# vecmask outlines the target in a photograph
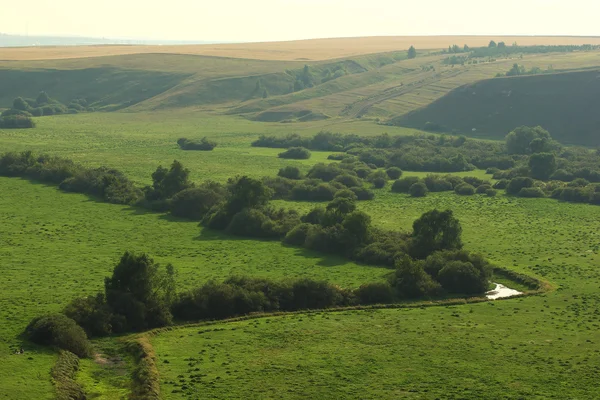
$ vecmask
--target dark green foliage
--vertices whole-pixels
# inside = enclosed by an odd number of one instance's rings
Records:
[[[551,175],[556,171],[557,167],[556,160],[554,154],[550,153],[533,153],[529,158],[528,164],[530,168],[531,172],[531,176],[535,179],[544,180],[548,180]]]
[[[30,116],[20,115],[8,115],[0,117],[0,129],[21,129],[34,128],[36,124]]]
[[[534,186],[534,182],[531,178],[527,177],[517,177],[512,179],[511,179],[506,188],[506,192],[509,194],[515,195],[519,193],[523,188],[529,188]]]
[[[559,146],[554,142],[553,142],[548,131],[539,126],[535,127],[522,126],[515,129],[506,136],[506,146],[508,154],[532,154],[536,149],[536,152],[551,151]]]
[[[371,191],[370,190],[363,187],[353,187],[349,189],[357,196],[357,199],[362,201],[365,200],[372,200],[375,196],[375,194]]]
[[[254,237],[267,237],[271,236],[267,224],[271,220],[263,213],[256,209],[245,209],[234,215],[230,223],[227,228],[228,233],[239,236]]]
[[[137,255],[130,252],[126,252],[115,267],[111,277],[105,279],[105,290],[107,303],[114,315],[113,321],[113,332],[141,331],[151,328],[169,325],[172,319],[169,308],[175,294],[174,277],[174,268],[169,264],[164,269],[146,254]]]
[[[179,146],[182,150],[194,150],[207,151],[211,151],[217,146],[217,142],[209,140],[208,138],[204,137],[199,141],[195,141],[184,138],[180,138],[177,142]]]
[[[497,195],[497,191],[494,189],[490,189],[492,188],[485,190],[485,194],[489,197],[495,197]]]
[[[489,184],[484,184],[479,186],[476,189],[476,193],[480,194],[484,194],[485,193],[492,188],[491,187]]]
[[[409,188],[409,192],[410,196],[415,197],[425,197],[429,191],[426,184],[423,182],[416,182]]]
[[[291,199],[302,201],[328,201],[333,200],[335,194],[338,190],[337,188],[327,183],[309,182],[303,182],[294,187],[291,192]]]
[[[391,167],[385,170],[389,178],[390,179],[395,180],[399,179],[402,175],[403,171],[399,168],[395,167]]]
[[[334,199],[339,198],[346,198],[354,201],[358,200],[358,197],[352,190],[348,189],[343,189],[337,191],[334,196]]]
[[[173,306],[173,314],[178,320],[193,321],[205,319],[222,319],[253,312],[274,311],[291,311],[307,309],[318,309],[350,305],[349,293],[340,288],[326,282],[304,279],[280,282],[257,278],[233,277],[222,283],[209,282],[197,289],[181,294]]]
[[[517,194],[518,196],[523,197],[536,198],[545,197],[544,191],[538,187],[523,187]]]
[[[91,347],[84,330],[73,320],[62,314],[48,314],[33,319],[26,328],[25,332],[29,340],[35,343],[42,345],[54,346],[60,349],[69,351],[80,357],[87,357],[91,355]]]
[[[387,180],[383,178],[379,177],[372,180],[371,181],[372,185],[373,183],[373,187],[379,189],[385,187]]]
[[[434,175],[430,175],[426,176],[423,181],[429,191],[434,192],[452,191],[455,185],[463,183],[462,179],[460,177],[448,175],[446,176]]]
[[[339,175],[334,178],[333,182],[338,182],[347,187],[352,187],[361,186],[362,184],[361,180],[357,176],[349,174],[350,173],[344,173],[341,175]]]
[[[391,191],[397,193],[408,193],[411,186],[421,180],[417,177],[411,176],[412,177],[407,177],[397,180],[392,184]]]
[[[280,169],[278,173],[278,176],[289,179],[296,180],[302,179],[302,174],[299,168],[291,166],[287,166],[285,167]]]
[[[374,283],[369,283],[361,285],[355,292],[355,294],[360,304],[388,304],[393,302],[395,298],[394,290],[388,282],[376,282]]]
[[[145,188],[145,196],[148,201],[157,201],[169,199],[182,190],[192,187],[192,184],[189,180],[189,175],[190,171],[184,167],[179,161],[175,160],[174,161],[168,170],[160,165],[152,175],[153,185]]]
[[[408,51],[407,53],[408,57],[408,59],[412,59],[416,57],[417,55],[416,48],[415,50],[414,46],[411,46]]]
[[[459,221],[454,216],[452,210],[439,211],[435,209],[424,214],[413,223],[413,231],[411,249],[411,254],[416,258],[424,258],[436,251],[443,250],[448,250],[461,249],[463,244],[461,238],[462,232],[462,228]]]
[[[467,183],[463,183],[455,187],[455,192],[460,195],[474,195],[476,190],[475,187]]]
[[[108,335],[112,333],[112,329],[113,315],[111,310],[107,303],[103,293],[99,293],[95,296],[76,298],[69,303],[63,312],[68,317],[72,319],[85,330],[86,334],[90,337],[99,337]]]
[[[571,173],[563,169],[558,169],[548,178],[551,180],[556,180],[565,182],[569,182],[575,179],[575,176]]]
[[[428,296],[440,294],[440,284],[435,281],[423,268],[423,262],[418,260],[412,260],[409,256],[405,255],[397,259],[395,270],[389,279],[390,285],[395,289],[396,293],[399,298],[418,298]]]
[[[332,163],[327,165],[322,163],[318,163],[313,166],[308,173],[307,177],[314,179],[319,179],[328,182],[334,179],[339,175],[348,173],[343,169],[336,163]]]
[[[496,189],[506,189],[510,181],[506,179],[502,179],[493,184],[493,188]]]
[[[312,156],[309,150],[305,148],[301,147],[293,147],[291,148],[290,148],[284,152],[278,154],[279,159],[280,158],[291,159],[308,159]]]
[[[170,202],[170,210],[173,215],[194,220],[201,220],[211,209],[225,200],[226,194],[226,190],[216,183],[212,186],[204,185],[201,187],[184,189],[173,196]]]

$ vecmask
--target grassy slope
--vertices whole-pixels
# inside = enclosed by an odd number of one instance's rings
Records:
[[[427,120],[467,134],[476,128],[477,134],[495,138],[502,138],[505,134],[516,126],[527,125],[531,126],[540,125],[549,130],[556,139],[564,143],[594,146],[599,144],[600,117],[596,111],[600,103],[596,95],[600,89],[600,70],[586,70],[586,71],[485,80],[458,88],[437,101],[417,111],[395,120],[396,124],[413,127],[422,127]]]
[[[365,122],[348,122],[340,120],[319,121],[302,124],[285,124],[253,122],[237,117],[200,114],[187,112],[130,113],[97,113],[37,118],[38,126],[32,130],[0,130],[0,148],[4,151],[19,151],[28,149],[57,154],[91,165],[110,165],[126,172],[128,176],[141,183],[150,183],[152,173],[159,164],[168,165],[176,158],[191,170],[192,179],[199,182],[208,178],[223,180],[241,173],[257,177],[276,175],[279,169],[286,165],[295,165],[307,170],[311,164],[325,161],[329,153],[314,151],[310,160],[286,160],[277,158],[279,149],[251,148],[249,144],[261,134],[278,134],[295,133],[313,135],[322,129],[369,134],[388,132],[392,134],[408,134],[416,131],[409,129],[375,125]],[[219,145],[213,152],[181,151],[175,141],[181,137],[198,139],[204,136],[215,139]]]
[[[379,193],[375,201],[361,204],[379,226],[408,229],[413,219],[423,211],[436,207],[453,209],[463,224],[466,248],[484,253],[498,264],[549,280],[559,289],[541,296],[486,304],[406,310],[368,311],[305,315],[224,324],[179,330],[160,334],[153,339],[159,362],[164,399],[187,398],[181,393],[171,393],[182,388],[181,374],[189,393],[218,398],[417,398],[421,399],[540,398],[592,398],[599,389],[596,377],[600,360],[600,343],[597,287],[600,282],[598,236],[599,207],[584,205],[564,204],[549,199],[489,198],[481,196],[462,197],[451,194],[434,194],[422,199],[412,199],[405,195]],[[193,382],[190,375],[206,374]]]
[[[120,254],[126,250],[150,252],[160,263],[173,263],[178,269],[177,281],[182,289],[197,286],[210,279],[221,280],[233,274],[244,274],[277,278],[311,277],[331,280],[349,288],[363,282],[377,280],[390,270],[373,267],[360,266],[336,257],[327,257],[300,249],[285,247],[277,242],[266,242],[233,238],[211,231],[204,231],[193,222],[175,221],[157,214],[148,214],[131,208],[95,202],[81,195],[63,193],[54,188],[17,179],[0,178],[0,186],[3,194],[0,200],[0,264],[3,272],[0,287],[0,337],[0,397],[15,399],[15,393],[21,393],[20,398],[47,398],[50,392],[49,371],[55,355],[47,351],[35,349],[26,344],[26,355],[12,355],[10,346],[19,346],[18,336],[32,317],[47,312],[58,311],[74,297],[91,294],[101,289],[104,277],[109,274]]]

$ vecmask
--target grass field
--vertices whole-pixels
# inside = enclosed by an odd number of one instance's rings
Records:
[[[177,279],[180,288],[190,288],[198,286],[210,279],[222,280],[232,274],[281,278],[309,277],[329,280],[346,287],[355,287],[366,281],[376,281],[390,270],[354,264],[343,259],[283,246],[278,242],[266,242],[233,238],[213,231],[204,231],[193,222],[172,220],[159,214],[146,213],[130,208],[95,202],[82,195],[65,194],[55,188],[11,178],[0,178],[0,185],[3,194],[0,200],[0,264],[4,273],[0,285],[0,319],[5,322],[0,327],[0,362],[10,367],[0,369],[0,398],[12,399],[19,390],[26,390],[27,398],[47,398],[50,391],[49,371],[55,357],[53,353],[26,345],[26,355],[11,354],[21,343],[18,337],[32,317],[43,313],[60,311],[73,297],[92,294],[102,288],[104,277],[109,275],[120,255],[126,250],[151,253],[158,262],[175,264],[178,272]]]
[[[307,313],[161,331],[151,339],[157,353],[163,398],[413,398],[417,399],[546,398],[593,399],[600,389],[600,318],[600,207],[552,200],[506,197],[502,191],[495,197],[433,193],[422,199],[390,192],[390,183],[371,200],[357,206],[371,215],[377,228],[408,231],[417,217],[433,208],[452,209],[462,223],[465,248],[483,254],[497,265],[547,281],[553,290],[538,296],[481,304],[427,308]],[[427,105],[455,88],[508,71],[514,62],[530,67],[574,69],[600,65],[599,53],[543,54],[466,66],[442,66],[443,55],[421,54],[410,61],[393,52],[408,48],[407,38],[370,38],[259,44],[202,46],[169,48],[115,46],[0,50],[0,86],[1,108],[15,95],[35,96],[39,90],[50,88],[49,94],[67,100],[83,91],[94,93],[106,107],[133,104],[121,112],[104,112],[36,118],[35,130],[0,130],[0,152],[30,150],[59,155],[90,166],[104,165],[119,169],[138,184],[150,184],[152,171],[177,159],[191,170],[191,181],[224,180],[235,175],[274,176],[282,166],[295,165],[306,171],[316,162],[326,162],[328,152],[313,152],[309,161],[281,160],[276,155],[282,150],[249,147],[259,135],[314,134],[322,130],[363,135],[409,135],[419,130],[376,124]],[[54,395],[49,373],[57,353],[25,343],[18,337],[33,316],[61,310],[72,297],[96,293],[124,250],[150,253],[159,263],[176,265],[178,288],[186,289],[234,274],[279,278],[313,277],[351,288],[380,279],[390,271],[271,242],[235,238],[199,227],[196,223],[129,207],[102,203],[81,195],[64,193],[53,187],[14,178],[0,178],[0,321],[0,399],[50,399]],[[128,396],[132,361],[122,352],[117,337],[93,341],[99,357],[83,361],[77,378],[91,398],[120,399]],[[277,92],[290,76],[285,70],[302,68],[308,61],[315,70],[345,62],[352,73],[309,89],[287,94]],[[490,38],[432,37],[410,39],[418,49],[444,47],[453,44],[486,45]],[[493,38],[521,44],[600,43],[600,38]],[[176,145],[177,138],[199,139],[205,136],[219,143],[213,152],[183,151]],[[327,115],[328,119],[286,123],[274,122],[304,110]],[[265,99],[247,96],[261,78],[271,94]],[[274,205],[306,211],[315,203],[275,201]],[[22,344],[27,351],[22,356],[13,353]],[[489,177],[479,170],[461,174]]]

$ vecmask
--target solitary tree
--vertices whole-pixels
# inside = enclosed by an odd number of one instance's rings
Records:
[[[416,48],[415,50],[414,46],[411,46],[408,51],[408,58],[410,59],[414,59],[417,55]]]

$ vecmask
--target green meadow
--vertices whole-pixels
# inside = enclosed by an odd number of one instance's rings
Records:
[[[462,305],[369,310],[319,311],[172,327],[144,334],[155,349],[162,399],[232,398],[473,399],[594,399],[600,389],[597,378],[600,371],[600,207],[541,198],[511,197],[501,189],[496,197],[458,195],[453,192],[431,193],[421,199],[392,193],[390,181],[372,200],[359,202],[357,207],[370,215],[376,228],[410,232],[414,220],[431,209],[451,209],[462,224],[465,249],[482,254],[496,265],[542,280],[549,290],[534,296]],[[36,129],[0,130],[0,152],[32,150],[68,158],[87,166],[105,166],[118,169],[140,186],[150,184],[156,167],[181,160],[195,183],[211,180],[222,182],[237,175],[274,176],[283,166],[297,166],[306,173],[313,164],[326,161],[331,153],[314,151],[308,160],[278,159],[281,149],[250,147],[260,135],[313,135],[322,130],[366,136],[428,134],[415,129],[384,124],[388,120],[428,105],[454,89],[507,71],[516,60],[511,58],[454,67],[443,65],[444,54],[424,54],[410,61],[398,52],[313,63],[315,74],[343,64],[348,74],[307,89],[287,94],[291,70],[302,69],[304,61],[282,62],[175,55],[128,55],[88,59],[0,62],[1,90],[1,109],[16,95],[35,96],[40,85],[54,82],[49,94],[65,103],[85,90],[95,93],[102,110],[125,108],[120,112],[96,112],[35,118]],[[124,251],[147,252],[159,263],[175,265],[177,287],[181,291],[235,275],[280,279],[317,278],[348,288],[383,280],[389,269],[358,264],[336,256],[326,255],[269,241],[235,237],[200,227],[198,223],[134,207],[109,204],[84,195],[61,192],[57,187],[21,179],[1,177],[0,182],[0,366],[0,399],[51,399],[56,394],[50,374],[58,353],[26,342],[21,334],[33,316],[60,311],[74,298],[99,292]],[[111,337],[93,341],[95,357],[82,360],[76,378],[91,399],[121,399],[130,397],[135,360],[123,350],[123,341],[132,337]],[[527,55],[517,61],[528,68],[553,64],[556,69],[578,69],[598,66],[597,52]],[[208,138],[219,143],[213,151],[182,151],[176,143],[179,138]],[[277,200],[271,204],[306,212],[317,204]],[[305,110],[328,118],[300,122],[297,113]],[[248,97],[260,79],[270,96]],[[483,170],[458,173],[489,179]],[[405,171],[403,176],[426,176],[424,172]],[[71,84],[57,85],[56,76],[64,77]],[[486,131],[467,134],[488,139]],[[22,345],[25,354],[14,354]]]

